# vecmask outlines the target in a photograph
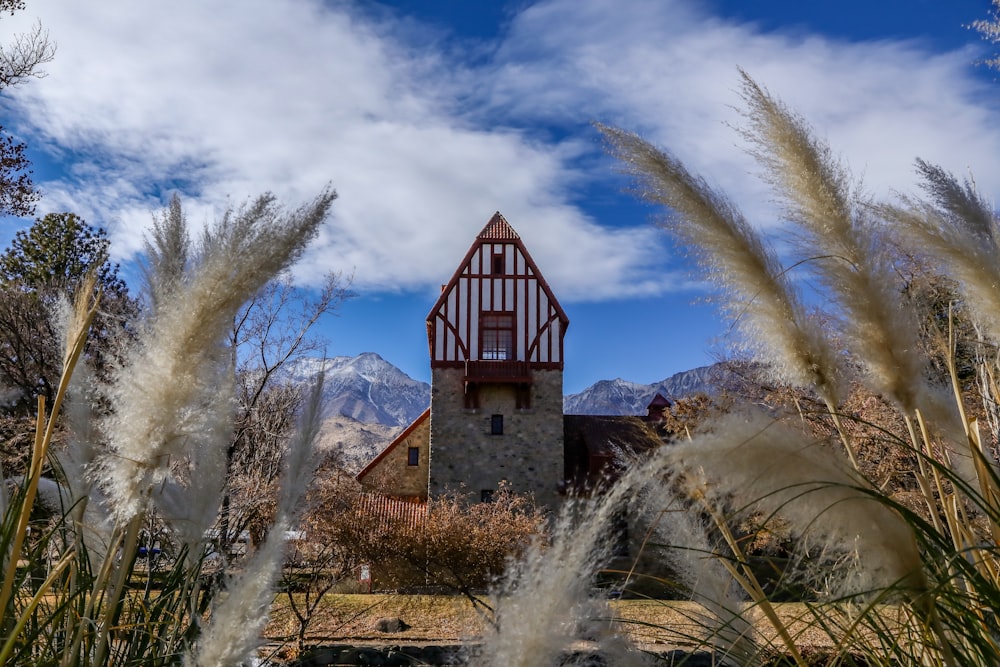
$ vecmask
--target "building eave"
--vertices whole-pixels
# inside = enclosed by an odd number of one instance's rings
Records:
[[[381,452],[363,469],[354,478],[360,482],[363,478],[369,474],[398,446],[405,442],[420,425],[430,417],[430,408],[428,408],[405,429]]]

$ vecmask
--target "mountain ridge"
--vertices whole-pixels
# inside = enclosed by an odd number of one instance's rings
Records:
[[[354,357],[340,356],[327,359],[308,357],[297,360],[287,370],[288,377],[294,381],[305,382],[322,370],[326,374],[323,388],[325,413],[328,417],[346,417],[362,423],[398,427],[406,427],[430,405],[430,384],[411,378],[375,352],[366,352]],[[659,382],[648,384],[636,383],[619,378],[599,381],[581,391],[564,397],[564,413],[594,415],[644,415],[649,403],[657,392],[672,400],[698,392],[711,392],[713,383],[718,377],[721,365],[715,364],[677,373]]]
[[[304,382],[324,371],[323,403],[326,416],[344,416],[363,423],[372,423],[400,427],[408,425],[428,407],[430,398],[430,385],[410,377],[376,353],[366,352],[354,357],[342,356],[328,358],[304,357],[295,361],[287,370],[289,379],[296,382]]]
[[[713,393],[713,386],[721,371],[720,364],[708,365],[677,373],[659,382],[648,384],[637,383],[617,378],[613,380],[600,380],[582,391],[564,397],[564,414],[597,415],[641,415],[646,413],[648,405],[657,394],[661,394],[672,401],[699,392]]]
[[[357,472],[430,405],[430,384],[413,379],[376,353],[366,352],[354,357],[342,356],[327,358],[304,357],[288,365],[284,372],[286,379],[293,382],[310,382],[321,370],[324,374],[324,419],[320,439],[320,449],[330,452],[336,451],[345,469]],[[657,383],[643,384],[620,379],[598,381],[580,392],[564,396],[564,413],[594,415],[644,415],[653,396],[659,393],[672,400],[701,391],[711,392],[711,382],[717,377],[720,364],[677,373]]]

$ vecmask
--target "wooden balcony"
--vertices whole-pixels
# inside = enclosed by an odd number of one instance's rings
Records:
[[[466,361],[465,378],[465,383],[497,383],[530,384],[532,380],[531,372],[528,362],[522,361],[489,361],[479,360],[477,361]]]

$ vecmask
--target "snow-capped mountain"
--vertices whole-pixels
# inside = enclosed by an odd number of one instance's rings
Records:
[[[296,361],[287,371],[291,379],[305,382],[325,366],[324,400],[326,414],[331,417],[342,416],[367,424],[380,424],[391,427],[406,427],[430,405],[430,385],[413,379],[375,353],[364,353],[355,357],[306,358]],[[671,399],[703,391],[711,393],[713,380],[718,378],[720,365],[712,365],[681,372],[655,384],[640,384],[620,379],[599,381],[581,392],[564,397],[564,413],[571,414],[612,415],[641,415],[657,392]]]
[[[640,384],[620,379],[599,381],[577,394],[567,395],[564,399],[564,414],[613,415],[643,415],[654,396],[659,392],[671,400],[699,392],[713,393],[713,383],[720,371],[720,366],[716,364],[678,373],[660,382],[652,384]]]
[[[317,374],[321,369],[325,370],[324,391],[324,409],[328,416],[345,416],[364,423],[375,423],[391,426],[407,426],[429,406],[430,396],[430,386],[426,383],[414,380],[377,354],[368,352],[354,357],[341,356],[327,359],[305,358],[296,361],[288,371],[290,378],[305,381]]]

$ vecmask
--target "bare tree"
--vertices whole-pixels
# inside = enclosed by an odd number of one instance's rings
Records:
[[[48,31],[43,28],[40,23],[36,23],[29,32],[15,35],[10,43],[0,48],[0,89],[20,84],[31,78],[40,78],[45,76],[45,72],[39,68],[54,59],[56,46],[50,41]],[[24,9],[26,3],[22,0],[0,0],[0,13],[13,14],[17,11]]]
[[[25,154],[26,145],[15,138],[0,125],[0,213],[21,216],[31,215],[39,195],[32,182],[30,164]],[[0,46],[0,91],[22,83],[31,78],[38,78],[46,75],[40,67],[55,57],[56,46],[49,40],[48,32],[37,22],[29,32],[14,35],[10,43]],[[25,8],[25,0],[0,0],[0,14],[12,14]]]
[[[324,597],[337,585],[353,574],[358,563],[349,548],[337,541],[327,514],[330,510],[330,499],[344,497],[345,490],[353,481],[334,465],[324,468],[323,474],[317,479],[307,500],[308,507],[300,519],[299,528],[300,533],[293,542],[294,550],[292,557],[286,560],[283,576],[282,587],[290,610],[296,620],[295,640],[299,654],[304,650],[309,627],[315,618],[321,616],[325,608]]]
[[[236,427],[228,453],[229,467],[229,490],[224,498],[223,525],[220,534],[227,540],[246,531],[254,543],[262,539],[273,508],[272,491],[280,472],[285,443],[302,399],[302,388],[284,373],[289,365],[305,357],[319,355],[326,342],[313,334],[312,329],[322,316],[334,313],[351,294],[347,286],[350,281],[338,273],[329,273],[321,287],[310,294],[295,286],[288,275],[267,284],[235,317],[230,337],[237,387]]]

